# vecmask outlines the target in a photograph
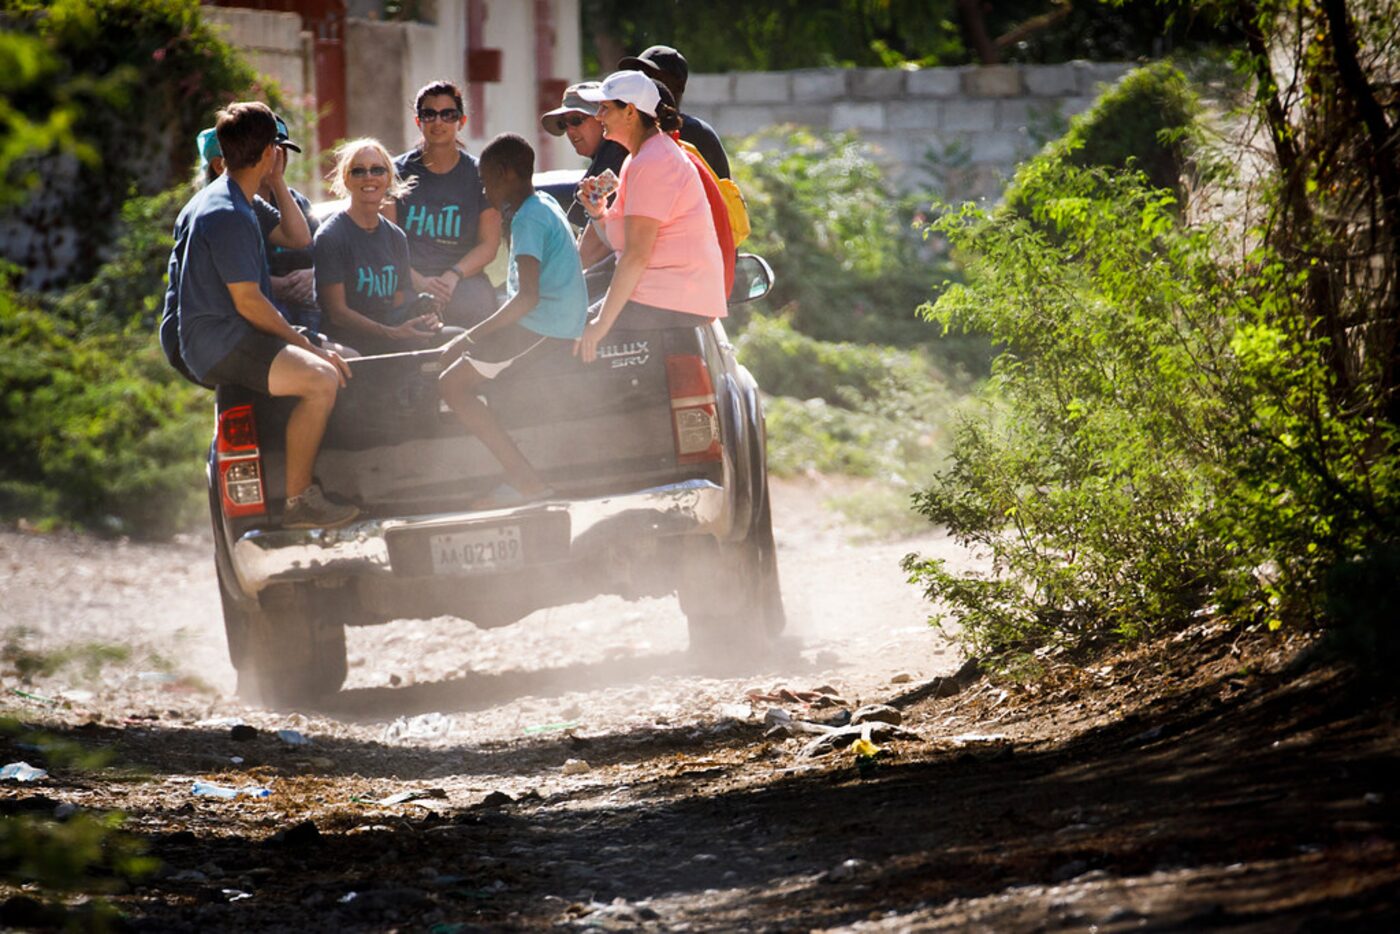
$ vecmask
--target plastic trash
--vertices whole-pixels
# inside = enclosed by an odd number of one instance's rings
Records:
[[[29,700],[51,706],[56,706],[59,702],[58,700],[44,696],[24,691],[17,688],[12,688],[11,693],[16,696]]]
[[[854,761],[860,778],[868,778],[874,773],[878,766],[878,760],[881,750],[870,738],[868,728],[863,734],[853,742],[849,748],[854,755]]]
[[[437,712],[433,712],[411,717],[400,717],[386,727],[384,737],[388,741],[403,739],[430,739],[443,737],[450,733],[454,726],[453,719]]]
[[[8,764],[0,769],[0,780],[11,780],[21,782],[28,782],[47,778],[48,774],[46,770],[34,767],[25,762],[21,761]]]
[[[289,746],[304,746],[312,744],[312,740],[295,730],[285,729],[277,731],[277,736],[280,741]]]
[[[177,682],[181,676],[170,672],[141,672],[137,677],[139,682],[153,684],[169,684]]]
[[[271,791],[267,788],[251,785],[235,788],[202,781],[194,781],[192,789],[193,794],[221,799],[230,800],[243,796],[257,799],[271,797]]]

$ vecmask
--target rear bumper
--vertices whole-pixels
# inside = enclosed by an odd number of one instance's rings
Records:
[[[331,530],[283,530],[251,531],[230,543],[231,562],[241,589],[251,598],[270,584],[350,578],[405,576],[394,568],[388,540],[389,536],[452,531],[519,520],[567,518],[569,554],[586,554],[598,548],[672,536],[708,534],[724,537],[729,531],[732,507],[723,488],[707,480],[690,480],[629,493],[584,500],[545,501],[515,508],[479,512],[434,514],[392,519],[369,519]]]

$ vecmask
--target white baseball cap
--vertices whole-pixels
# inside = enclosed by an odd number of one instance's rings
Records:
[[[594,102],[609,100],[618,100],[635,105],[639,111],[655,118],[660,94],[652,78],[640,71],[616,71],[607,77],[599,86],[587,89],[579,89],[578,96],[584,100]]]

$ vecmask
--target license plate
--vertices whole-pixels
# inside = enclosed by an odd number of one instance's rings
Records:
[[[523,566],[523,551],[519,526],[509,525],[433,535],[430,542],[433,569],[436,574],[465,573],[513,569]]]

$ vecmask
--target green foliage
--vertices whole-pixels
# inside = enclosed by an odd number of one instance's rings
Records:
[[[652,44],[670,44],[685,53],[692,71],[772,70],[831,65],[896,66],[909,62],[932,64],[963,61],[966,56],[955,21],[953,0],[932,3],[903,0],[870,3],[863,0],[781,0],[759,4],[737,0],[712,0],[706,4],[638,3],[633,0],[583,0],[583,16],[588,70],[605,75],[622,52],[633,55]]]
[[[711,0],[705,3],[678,3],[671,0],[584,0],[581,10],[585,37],[585,72],[605,75],[623,53],[635,54],[651,44],[670,44],[686,54],[692,73],[741,70],[780,70],[825,66],[900,67],[965,64],[977,60],[977,50],[968,43],[967,7],[952,0],[777,0]],[[973,7],[1002,61],[1059,62],[1075,59],[1124,60],[1234,40],[1238,34],[1227,25],[1179,14],[1182,3],[1159,0],[1124,0],[1117,10],[1104,3],[1061,4],[1038,0],[1007,0]]]
[[[1393,432],[1338,406],[1322,338],[1308,335],[1300,276],[1262,247],[1239,269],[1217,255],[1223,232],[1207,225],[1181,226],[1175,198],[1139,174],[1077,168],[1052,151],[1023,168],[1016,179],[1027,214],[1004,210],[988,215],[969,206],[934,225],[966,260],[967,284],[950,287],[928,313],[945,326],[984,332],[1008,348],[994,363],[986,411],[960,424],[948,468],[918,498],[919,511],[994,557],[990,576],[956,575],[937,562],[908,561],[906,567],[944,607],[971,651],[1013,665],[1041,646],[1138,638],[1204,610],[1271,623],[1317,612],[1327,570],[1393,534],[1400,498]]]
[[[27,113],[15,104],[20,94],[44,83],[54,81],[59,63],[44,43],[34,37],[5,31],[0,33],[0,182],[0,208],[14,205],[39,183],[39,176],[32,162],[25,159],[33,153],[60,150],[74,153],[88,163],[96,162],[97,155],[90,145],[78,141],[73,128],[80,112],[65,89],[56,89],[48,110],[38,113]]]
[[[173,244],[172,231],[180,210],[194,193],[189,186],[181,185],[155,196],[132,198],[121,208],[117,239],[110,259],[100,267],[91,279],[62,293],[44,297],[44,308],[84,333],[118,332],[130,329],[149,334],[157,325],[163,312],[169,259]]]
[[[3,79],[6,103],[0,107],[0,169],[30,192],[29,200],[6,208],[26,234],[8,243],[5,257],[23,267],[27,289],[49,289],[84,279],[101,263],[123,203],[132,193],[154,195],[190,173],[196,132],[211,123],[216,108],[238,97],[260,94],[253,71],[201,18],[198,0],[0,0],[0,19],[7,28],[0,46],[0,65],[8,59],[21,65]]]
[[[74,326],[22,304],[12,293],[0,293],[0,509],[11,515],[52,507],[65,517],[111,530],[147,536],[164,536],[184,527],[198,510],[201,452],[206,443],[208,395],[174,375],[151,332],[129,331],[84,336]]]
[[[159,861],[147,855],[145,843],[121,830],[126,818],[120,813],[81,810],[63,819],[37,814],[13,814],[0,821],[0,877],[34,887],[41,893],[74,892],[112,892],[150,875],[159,867]],[[10,740],[36,751],[44,768],[88,772],[105,767],[110,759],[109,750],[89,750],[79,744],[29,729],[12,718],[0,718],[0,747]],[[53,925],[85,930],[107,930],[116,919],[116,913],[107,903],[95,900],[73,914],[54,903],[45,914]]]
[[[74,644],[46,651],[36,650],[24,644],[29,631],[23,627],[13,627],[5,633],[4,645],[0,645],[0,661],[15,671],[23,682],[30,683],[36,677],[47,677],[71,666],[78,666],[85,680],[92,681],[106,664],[128,661],[132,652],[127,646],[95,642]]]
[[[975,371],[985,368],[986,350],[982,341],[955,338],[940,342],[918,319],[914,309],[931,296],[928,281],[952,274],[946,260],[915,231],[918,198],[901,198],[892,191],[865,145],[852,134],[822,135],[790,128],[752,138],[735,147],[734,174],[747,198],[754,234],[742,249],[763,255],[774,268],[776,283],[760,308],[781,310],[796,330],[821,340],[901,345],[935,343],[950,372],[963,368]]]
[[[1145,173],[1152,187],[1168,189],[1180,198],[1182,177],[1187,167],[1187,154],[1200,151],[1191,145],[1202,105],[1183,74],[1171,62],[1160,62],[1132,71],[1100,97],[1090,109],[1073,117],[1067,133],[1047,146],[1047,158],[1033,162],[1031,167],[1057,161],[1080,167],[1096,166],[1123,169],[1133,167]],[[1032,168],[1030,177],[1019,176],[1007,191],[1004,201],[1015,210],[1030,210],[1029,200],[1038,191]]]
[[[769,397],[765,403],[768,437],[768,467],[776,475],[820,473],[877,479],[884,492],[853,494],[836,505],[867,527],[899,532],[909,531],[909,494],[932,473],[944,454],[947,428],[958,406],[958,397],[922,352],[850,343],[824,343],[794,331],[789,321],[756,316],[736,343],[739,360],[751,370]]]
[[[876,397],[889,385],[913,386],[923,379],[940,379],[916,353],[894,348],[848,342],[823,342],[796,331],[789,319],[756,315],[736,342],[741,362],[751,370],[767,394],[805,399],[820,398],[830,403],[851,408]]]

